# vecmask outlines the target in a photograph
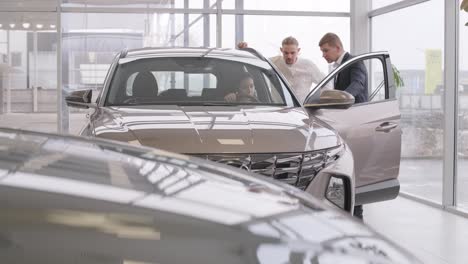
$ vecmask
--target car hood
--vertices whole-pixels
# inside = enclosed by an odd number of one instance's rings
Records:
[[[200,153],[268,153],[309,151],[334,147],[340,144],[340,140],[335,131],[319,119],[310,116],[301,108],[294,108],[255,106],[251,107],[229,106],[172,106],[144,107],[124,107],[101,108],[93,117],[96,137],[111,139],[163,149],[175,152],[191,154]]]

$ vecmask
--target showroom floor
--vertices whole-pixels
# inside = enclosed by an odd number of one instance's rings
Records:
[[[406,198],[399,197],[397,199],[385,202],[372,204],[365,206],[365,222],[379,232],[408,250],[415,255],[426,264],[464,264],[468,263],[468,219]]]

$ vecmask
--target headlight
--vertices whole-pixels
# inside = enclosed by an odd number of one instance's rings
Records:
[[[327,200],[342,209],[349,211],[351,206],[351,201],[348,199],[350,190],[350,184],[348,180],[344,177],[336,176],[332,175],[329,180],[325,196]]]

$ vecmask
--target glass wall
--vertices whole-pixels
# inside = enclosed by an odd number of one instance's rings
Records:
[[[92,89],[94,99],[102,87],[104,79],[115,55],[122,50],[149,47],[189,46],[193,47],[208,46],[215,46],[216,38],[215,31],[210,30],[216,19],[214,15],[192,14],[177,14],[155,13],[138,14],[118,13],[62,13],[62,86],[64,96],[75,90],[82,89]],[[65,113],[71,111],[69,122],[69,133],[77,134],[86,120],[85,114],[91,110],[67,109],[64,105]],[[208,42],[206,43],[204,28],[205,18],[208,23]]]
[[[171,46],[188,47],[211,47],[236,48],[236,41],[240,36],[267,56],[273,56],[278,54],[280,44],[283,38],[292,35],[298,38],[302,46],[301,56],[311,59],[317,63],[324,72],[329,71],[317,44],[322,35],[330,31],[338,33],[342,38],[347,49],[349,48],[350,20],[346,13],[341,13],[339,17],[318,17],[306,14],[297,17],[287,16],[269,15],[267,10],[276,11],[284,9],[284,3],[280,1],[246,1],[228,0],[220,2],[223,9],[234,9],[239,15],[218,13],[216,1],[212,0],[139,1],[138,3],[126,3],[119,1],[108,1],[104,3],[85,2],[76,0],[67,0],[62,3],[62,77],[63,97],[76,89],[93,89],[94,98],[102,87],[105,75],[115,54],[121,50],[145,47],[166,47]],[[297,1],[295,5],[288,5],[288,10],[295,11],[349,12],[349,2],[335,0],[324,2]],[[78,133],[86,120],[84,115],[91,110],[69,109],[62,103],[63,129],[73,134]],[[266,14],[262,16],[248,15],[248,11],[261,9]],[[160,13],[173,8],[175,13]],[[105,9],[112,9],[112,13],[107,13]],[[158,12],[158,8],[164,8],[164,11]],[[275,27],[274,31],[268,30]],[[221,37],[216,35],[221,32]],[[123,10],[120,14],[117,10]]]
[[[459,17],[459,62],[458,83],[459,81],[458,90],[459,97],[458,108],[458,152],[458,170],[456,182],[457,186],[456,190],[457,192],[456,196],[457,206],[466,211],[468,211],[468,192],[466,191],[468,188],[468,49],[465,47],[468,47],[468,12],[461,10]]]
[[[56,131],[57,125],[57,116],[56,112],[57,100],[57,41],[56,14],[45,12],[0,12],[0,126],[43,131]],[[44,118],[37,120],[39,115]]]
[[[394,65],[399,69],[401,77],[404,81],[404,86],[398,88],[397,95],[400,105],[403,135],[402,136],[402,155],[400,173],[401,191],[438,203],[442,203],[443,155],[444,116],[443,103],[444,90],[443,79],[444,29],[444,0],[432,0],[426,2],[381,15],[372,18],[372,51],[388,50]],[[383,1],[372,1],[376,3]]]

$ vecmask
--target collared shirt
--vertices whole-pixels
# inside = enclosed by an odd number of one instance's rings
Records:
[[[337,60],[336,63],[337,63],[337,67],[342,64],[344,57],[347,52],[345,51],[343,51],[343,52]]]
[[[336,69],[337,68],[342,64],[344,57],[347,52],[345,50],[336,61],[329,64],[329,73]]]
[[[290,65],[286,63],[281,55],[270,58],[271,62],[278,68],[291,85],[294,92],[298,98],[302,103],[310,91],[313,83],[318,84],[325,76],[314,63],[310,60],[298,57],[296,63]]]
[[[344,51],[343,52],[340,56],[335,62],[331,63],[331,68],[330,72],[334,70],[339,67],[342,64],[345,54],[348,52]],[[337,81],[338,75],[335,75],[333,87],[336,87],[336,83]]]

